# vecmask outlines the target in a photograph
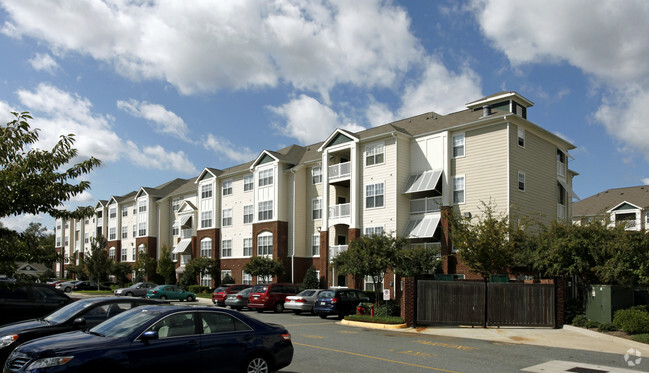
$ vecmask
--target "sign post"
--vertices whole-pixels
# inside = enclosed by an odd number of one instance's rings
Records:
[[[386,316],[392,316],[389,314],[388,303],[389,299],[390,301],[390,289],[384,289],[383,292],[383,300],[385,300],[386,304]]]

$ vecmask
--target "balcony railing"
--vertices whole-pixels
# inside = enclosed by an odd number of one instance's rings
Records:
[[[182,229],[181,232],[181,239],[190,238],[192,237],[193,231],[192,229]]]
[[[627,230],[637,230],[638,225],[637,224],[636,220],[619,220],[615,222],[616,226],[622,226]]]
[[[328,170],[329,172],[329,176],[328,174],[329,179],[336,179],[341,178],[350,177],[351,173],[351,162],[343,162],[345,163],[341,163],[329,166]]]
[[[348,245],[336,245],[334,246],[330,246],[329,249],[329,261],[331,261],[341,253],[347,250],[348,249]]]
[[[345,204],[340,204],[329,207],[329,217],[330,219],[334,219],[348,217],[351,215],[351,205],[352,204],[349,203]]]
[[[566,210],[565,205],[559,204],[557,206],[557,218],[560,219],[565,219],[566,215]]]
[[[435,212],[439,212],[441,210],[442,200],[442,196],[436,197],[428,197],[419,199],[415,199],[410,201],[410,208],[411,214],[415,214]]]

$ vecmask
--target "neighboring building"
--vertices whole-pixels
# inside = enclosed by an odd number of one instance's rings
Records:
[[[573,223],[580,224],[596,221],[604,222],[610,226],[624,225],[626,230],[630,230],[645,231],[649,225],[649,185],[641,186],[610,189],[599,193],[595,195],[574,203],[572,219]]]
[[[572,213],[572,178],[576,174],[568,169],[569,151],[573,145],[527,120],[527,110],[534,104],[515,92],[501,92],[467,104],[466,110],[446,115],[431,112],[354,133],[339,129],[321,142],[305,146],[293,145],[276,151],[264,150],[251,162],[220,170],[206,167],[196,178],[175,180],[155,188],[142,188],[138,191],[97,203],[95,232],[110,236],[108,251],[114,248],[114,260],[130,262],[132,257],[120,250],[136,246],[158,259],[162,246],[171,247],[179,275],[189,259],[199,256],[207,256],[220,260],[221,275],[230,274],[237,282],[255,283],[259,281],[242,270],[251,256],[266,256],[284,262],[287,274],[283,281],[301,282],[309,266],[314,265],[324,286],[348,286],[372,288],[371,278],[360,284],[338,274],[330,263],[337,254],[347,249],[349,242],[365,234],[385,232],[406,236],[413,245],[439,246],[444,256],[452,253],[445,210],[456,207],[463,215],[480,215],[483,202],[492,203],[498,211],[513,216],[533,215],[546,222],[557,219],[569,219]],[[57,225],[57,248],[72,256],[76,248],[63,243],[69,231]],[[445,261],[444,272],[462,277],[467,272],[463,265],[452,259]],[[118,233],[132,226],[137,235]],[[212,278],[202,278],[200,283],[211,284]],[[394,291],[394,282],[389,277],[386,282]]]

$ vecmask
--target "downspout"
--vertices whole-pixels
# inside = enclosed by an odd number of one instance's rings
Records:
[[[395,189],[395,197],[394,202],[395,200],[395,231],[398,231],[399,218],[399,211],[398,200],[399,196],[398,189],[399,191],[398,185]],[[393,283],[392,299],[395,300],[397,299],[397,278],[396,273],[393,273],[393,278],[392,285]],[[395,142],[395,154],[399,154],[398,141],[396,134],[396,132],[392,132],[391,134]],[[395,161],[395,166],[394,164],[395,169],[394,174],[396,179],[398,180],[398,161]],[[386,311],[387,313],[387,306]]]
[[[296,179],[295,170],[291,168],[292,180],[292,193],[293,197],[292,206],[292,215],[291,219],[292,223],[292,233],[291,231],[292,239],[291,265],[291,283],[295,283],[294,274],[295,266],[294,262],[295,256],[296,241],[295,240],[295,213],[296,205],[295,207],[296,197]]]

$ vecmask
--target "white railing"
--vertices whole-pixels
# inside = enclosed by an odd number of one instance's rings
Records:
[[[557,163],[557,175],[563,177],[567,176],[566,175],[566,164],[559,161]]]
[[[637,221],[633,219],[634,220],[622,220],[616,221],[616,226],[620,226],[621,225],[627,230],[637,230]]]
[[[329,166],[328,171],[329,171],[328,175],[329,179],[334,179],[348,177],[351,175],[351,162],[343,162],[345,163],[341,163]]]
[[[559,204],[557,206],[557,218],[560,219],[565,219],[566,215],[565,210],[565,205]]]
[[[336,245],[334,246],[330,246],[329,249],[329,261],[331,261],[341,253],[347,250],[348,249],[348,245]]]
[[[329,207],[329,218],[334,219],[338,218],[349,217],[351,214],[351,205],[352,204],[349,203],[345,204],[340,204]]]
[[[415,214],[435,212],[439,212],[441,210],[442,200],[442,196],[436,197],[428,197],[419,199],[415,199],[410,201],[410,208],[411,214]]]
[[[181,239],[190,238],[192,237],[193,231],[192,229],[182,229],[181,232]]]

